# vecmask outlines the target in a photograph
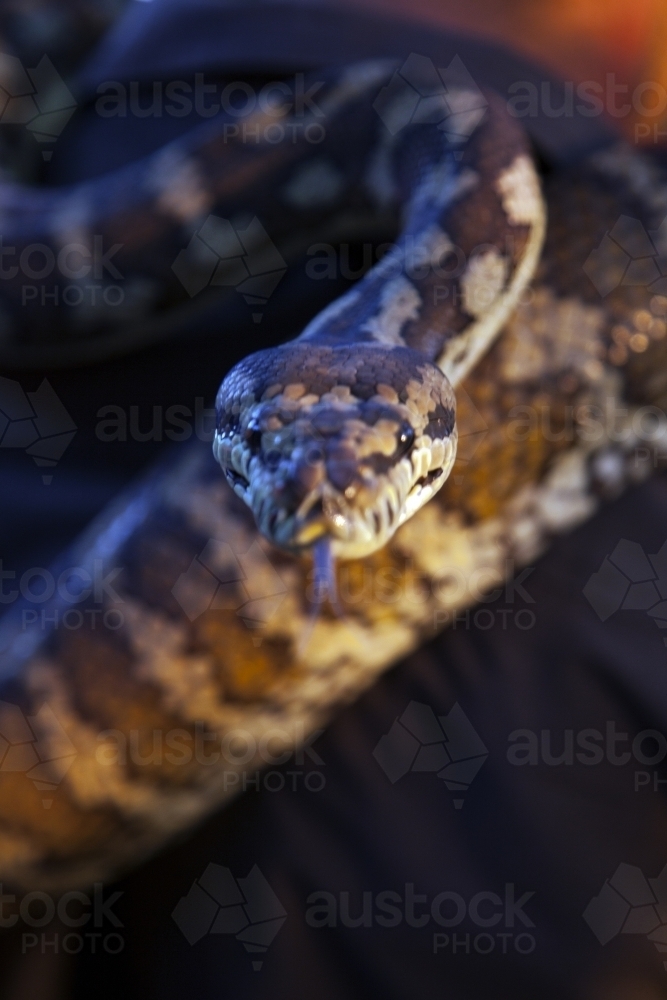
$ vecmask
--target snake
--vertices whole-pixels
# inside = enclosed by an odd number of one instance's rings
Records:
[[[229,116],[206,122],[144,159],[101,178],[59,189],[5,179],[0,186],[2,240],[20,253],[35,245],[92,259],[98,245],[117,248],[113,260],[129,293],[121,328],[103,301],[86,311],[37,296],[22,303],[21,275],[5,279],[1,293],[4,358],[88,361],[131,349],[134,320],[172,314],[186,298],[175,262],[188,246],[188,276],[211,275],[222,290],[237,287],[242,251],[254,247],[255,275],[276,275],[291,253],[323,233],[374,232],[389,219],[399,236],[359,281],[314,316],[298,336],[248,355],[224,376],[217,397],[213,448],[199,441],[178,447],[112,503],[53,567],[102,584],[73,591],[71,578],[39,607],[44,623],[26,624],[26,604],[14,604],[0,625],[0,752],[14,763],[0,767],[0,879],[23,888],[58,891],[120,876],[241,792],[246,776],[296,750],[384,671],[539,556],[556,536],[587,520],[601,504],[651,473],[667,446],[667,284],[658,265],[667,250],[667,178],[661,158],[618,142],[565,169],[541,170],[525,132],[497,95],[458,78],[434,83],[430,62],[415,56],[407,67],[380,59],[316,73],[317,105],[298,120],[288,111],[258,109],[245,123],[268,138],[250,143],[231,135]],[[192,753],[203,731],[217,754]],[[286,139],[276,142],[265,128],[278,122]],[[293,294],[313,293],[297,274]],[[220,334],[229,332],[221,298]],[[250,273],[249,299],[261,301]],[[154,754],[156,734],[168,747]],[[75,614],[81,627],[62,627]]]

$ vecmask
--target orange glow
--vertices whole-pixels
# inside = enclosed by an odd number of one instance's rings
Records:
[[[458,0],[358,0],[358,2],[400,13],[409,10],[411,16],[470,32],[495,40],[540,62],[566,79],[576,81],[592,80],[604,84],[607,74],[614,74],[617,82],[628,86],[630,94],[647,81],[653,86],[639,90],[645,109],[652,109],[663,92],[667,103],[667,0],[467,0],[463,3]],[[635,110],[625,118],[615,119],[615,126],[623,129],[629,138],[637,140],[637,126],[644,122],[650,126],[652,143],[654,127],[667,131],[667,113],[643,115]]]

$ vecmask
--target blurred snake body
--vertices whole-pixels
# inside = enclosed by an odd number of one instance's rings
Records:
[[[667,295],[655,276],[651,286],[611,280],[601,241],[609,232],[628,242],[621,218],[636,220],[659,241],[667,189],[660,164],[622,147],[601,152],[578,169],[547,176],[543,193],[527,140],[496,96],[455,82],[423,103],[406,117],[404,81],[393,66],[374,62],[327,73],[318,100],[326,135],[322,143],[225,144],[214,122],[137,165],[75,189],[47,192],[7,185],[0,189],[0,230],[18,248],[40,241],[59,249],[75,240],[87,248],[100,233],[105,246],[122,244],[115,261],[135,291],[136,310],[168,308],[180,286],[171,264],[189,238],[219,248],[230,235],[228,220],[248,234],[257,217],[276,248],[294,232],[392,212],[402,231],[396,243],[357,285],[319,314],[295,340],[248,357],[227,375],[218,394],[214,454],[198,443],[171,457],[102,515],[63,563],[112,574],[112,583],[75,606],[106,614],[109,627],[24,630],[19,606],[3,622],[0,733],[14,746],[33,746],[36,768],[0,769],[0,878],[28,887],[64,888],[114,876],[138,862],[243,788],[242,777],[295,748],[389,666],[541,553],[553,535],[586,520],[601,502],[647,474],[665,443],[657,430],[647,450],[635,417],[642,409],[663,407],[667,389]],[[18,308],[19,286],[4,288],[5,345],[11,357],[34,350],[71,357],[113,344],[102,312],[76,324],[66,309]],[[212,761],[187,751],[202,730],[226,751]],[[43,608],[52,618],[69,607],[57,596]],[[173,751],[151,756],[156,733]],[[118,752],[134,739],[137,755]],[[425,67],[413,63],[413,84]],[[615,407],[614,427],[602,417]]]

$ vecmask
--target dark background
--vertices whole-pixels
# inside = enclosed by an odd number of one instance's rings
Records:
[[[16,1000],[31,997],[220,998],[466,998],[645,1000],[667,996],[665,958],[643,934],[619,936],[602,947],[582,918],[583,910],[623,862],[655,878],[667,863],[665,766],[566,763],[516,767],[507,760],[508,737],[515,729],[550,730],[554,755],[562,751],[564,730],[604,729],[608,721],[630,736],[648,728],[667,733],[667,651],[662,636],[645,612],[621,611],[602,624],[582,594],[586,582],[623,537],[655,554],[667,538],[667,480],[662,476],[628,493],[571,536],[559,540],[526,581],[536,625],[521,631],[510,614],[486,630],[467,619],[392,669],[358,703],[342,711],[315,746],[326,785],[320,790],[252,791],[114,888],[124,892],[114,909],[122,923],[123,951],[118,955],[20,955],[20,929],[0,937],[0,995]],[[423,53],[445,63],[458,53],[476,80],[504,92],[514,80],[552,81],[554,74],[493,43],[470,39],[402,13],[326,5],[133,3],[129,14],[78,76],[79,113],[58,141],[45,183],[63,183],[85,178],[158,147],[186,125],[182,120],[100,120],[91,107],[100,80],[183,78],[202,70],[218,80],[306,70],[367,56]],[[117,491],[165,448],[164,442],[101,444],[95,430],[101,405],[138,406],[144,423],[155,405],[209,403],[226,368],[263,342],[240,306],[226,325],[235,335],[220,339],[213,315],[185,324],[181,337],[117,360],[78,369],[2,371],[32,391],[46,375],[79,429],[48,488],[25,453],[3,452],[0,468],[2,556],[6,566],[46,565]],[[441,891],[504,893],[507,882],[532,895],[524,909],[534,927],[504,927],[508,933],[530,930],[536,946],[528,955],[496,944],[486,956],[464,942],[480,931],[466,919],[456,930],[464,943],[433,953],[433,926],[311,928],[303,917],[312,892],[349,893],[351,914],[361,912],[363,892],[403,891],[407,882],[431,899]],[[287,920],[255,973],[250,956],[232,936],[209,936],[190,947],[170,917],[175,906],[211,861],[228,867],[240,878],[257,863],[287,910]],[[393,786],[373,758],[373,749],[413,699],[444,715],[458,702],[490,753],[457,810],[453,796],[433,774],[408,774]],[[531,119],[532,139],[548,170],[609,142],[613,132],[600,119]],[[292,336],[323,302],[302,298],[296,272],[277,292],[261,334],[267,341]],[[650,783],[635,790],[635,770],[651,771]],[[492,609],[517,609],[504,595]]]

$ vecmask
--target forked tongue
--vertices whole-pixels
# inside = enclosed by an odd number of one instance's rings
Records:
[[[332,552],[331,538],[325,535],[314,544],[313,549],[314,590],[316,607],[321,606],[327,598],[332,608],[337,615],[342,615],[342,610],[338,602],[335,558]]]
[[[313,544],[313,592],[314,596],[309,622],[298,644],[298,651],[301,656],[309,643],[316,622],[320,614],[321,609],[327,599],[335,614],[339,617],[344,617],[344,612],[338,600],[335,558],[333,554],[330,537],[324,536]]]

